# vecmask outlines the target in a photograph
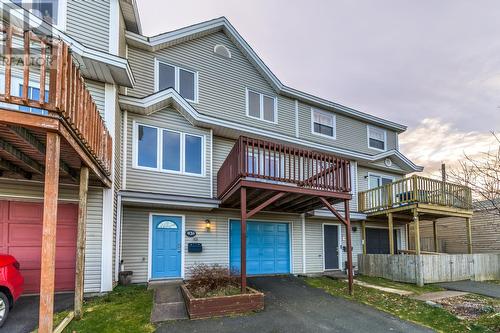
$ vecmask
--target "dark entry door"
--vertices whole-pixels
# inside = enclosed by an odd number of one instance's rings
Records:
[[[368,228],[366,230],[366,246],[367,254],[390,254],[389,247],[389,240],[388,229]],[[397,253],[397,232],[398,231],[394,230],[394,253]]]
[[[324,225],[324,242],[325,270],[335,269],[339,269],[339,230],[337,225]]]

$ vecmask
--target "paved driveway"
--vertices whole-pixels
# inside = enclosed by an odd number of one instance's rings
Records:
[[[460,291],[468,292],[477,294],[496,298],[500,298],[500,285],[495,284],[491,283],[474,281],[458,281],[456,282],[437,283],[438,285],[446,289]]]
[[[367,332],[371,333],[386,332],[433,332],[432,330],[401,320],[395,317],[367,306],[332,296],[321,290],[307,285],[299,279],[294,277],[265,277],[249,279],[249,284],[265,293],[265,310],[258,313],[246,315],[202,320],[166,322],[159,327],[157,332],[173,333],[180,332],[247,332],[251,333],[308,332]]]
[[[39,296],[23,296],[18,301],[10,312],[6,322],[2,328],[0,328],[0,333],[24,333],[31,332],[38,326]],[[70,293],[63,294],[55,294],[55,303],[54,312],[57,312],[69,309],[73,306],[74,294]]]

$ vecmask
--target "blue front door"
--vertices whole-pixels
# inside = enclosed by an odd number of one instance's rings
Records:
[[[152,223],[152,261],[151,278],[156,279],[163,278],[181,277],[181,250],[182,218],[177,216],[170,216],[154,215]]]
[[[251,221],[247,221],[247,237],[246,241],[247,249],[247,274],[251,275],[274,274],[284,274],[290,272],[290,256],[289,227],[288,223],[261,222]],[[240,267],[241,239],[240,235],[241,229],[241,225],[239,220],[230,220],[230,266],[233,271],[239,271]]]

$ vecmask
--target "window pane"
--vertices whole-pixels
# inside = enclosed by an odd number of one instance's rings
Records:
[[[328,126],[317,123],[314,123],[314,132],[317,133],[333,137],[334,135],[333,127]]]
[[[266,96],[263,97],[264,109],[264,119],[270,121],[275,121],[274,116],[274,99]]]
[[[260,118],[260,94],[259,94],[249,91],[248,94],[248,102],[249,114],[250,116]]]
[[[380,141],[384,141],[384,136],[385,138],[384,131],[379,129],[374,128],[370,128],[369,132],[370,134],[370,138],[372,138]]]
[[[175,171],[180,171],[180,134],[178,133],[167,131],[163,131],[163,155],[162,157],[163,161],[162,168],[166,170]]]
[[[157,166],[157,146],[158,142],[157,137],[158,133],[156,128],[139,125],[138,128],[139,131],[138,136],[138,165],[140,166],[156,168]]]
[[[179,72],[180,77],[179,80],[180,90],[179,92],[181,96],[187,99],[191,100],[195,100],[195,74],[191,72],[180,69]]]
[[[379,182],[380,178],[377,176],[370,176],[369,183],[369,188],[371,189],[375,188],[379,186]]]
[[[197,136],[185,135],[185,171],[189,173],[202,174],[202,138]]]
[[[175,88],[175,67],[161,63],[159,63],[159,91],[169,88]]]
[[[53,24],[57,24],[58,8],[58,0],[40,0],[38,1],[33,1],[34,14]]]
[[[369,139],[370,147],[372,148],[381,149],[381,150],[385,149],[385,146],[384,141],[382,141],[375,139],[371,138]]]

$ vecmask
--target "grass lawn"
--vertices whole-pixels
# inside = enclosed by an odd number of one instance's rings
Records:
[[[383,278],[375,277],[363,276],[359,275],[361,276],[356,276],[356,280],[362,281],[368,283],[384,287],[388,287],[397,289],[401,290],[410,291],[417,295],[425,293],[442,291],[445,289],[435,285],[424,285],[422,288],[414,284],[403,283],[391,281]]]
[[[118,286],[111,292],[105,296],[101,297],[96,297],[85,301],[83,308],[84,312],[83,317],[80,321],[73,320],[66,328],[63,332],[76,332],[80,333],[87,332],[91,333],[100,332],[128,332],[147,333],[155,331],[155,326],[150,323],[150,318],[153,301],[153,293],[144,286],[131,285],[126,287]],[[54,328],[69,313],[66,311],[55,314],[54,321]]]
[[[493,333],[496,320],[494,319],[493,323],[479,319],[475,321],[467,321],[459,319],[444,309],[431,306],[419,301],[406,297],[384,292],[370,288],[354,285],[354,296],[348,296],[348,284],[345,282],[324,277],[317,278],[305,278],[306,283],[312,286],[323,289],[330,294],[348,299],[369,305],[381,310],[392,314],[405,320],[411,321],[434,329],[439,332],[454,333],[470,332],[473,333]],[[406,288],[399,287],[400,289],[415,288],[419,288],[412,286],[406,286]],[[374,283],[374,280],[366,280],[365,282]],[[427,288],[436,288],[429,285]],[[391,284],[390,287],[397,287]],[[422,293],[422,291],[417,291],[417,293]]]

